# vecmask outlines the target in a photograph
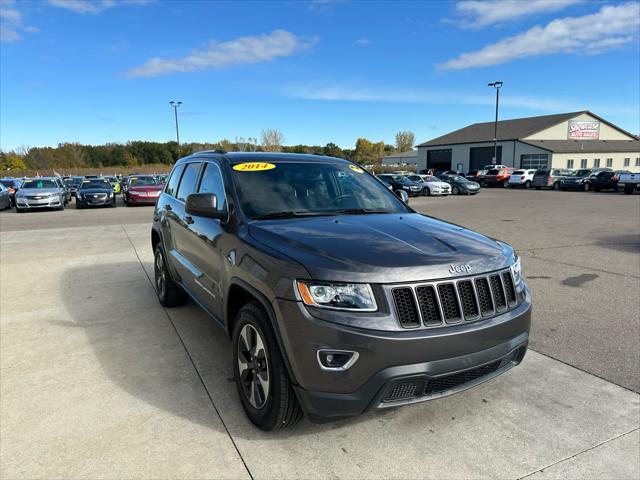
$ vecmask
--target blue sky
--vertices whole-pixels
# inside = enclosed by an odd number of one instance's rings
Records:
[[[167,141],[176,138],[169,100],[180,100],[181,141],[212,141],[239,136],[260,136],[261,129],[276,128],[284,133],[286,144],[336,144],[352,148],[358,136],[393,143],[396,131],[411,130],[421,142],[474,122],[493,119],[494,93],[486,83],[502,79],[500,117],[510,118],[588,109],[634,133],[640,132],[640,3],[634,2],[555,0],[368,2],[361,1],[239,2],[119,0],[50,0],[34,1],[0,0],[2,40],[0,47],[0,147],[4,149],[72,142],[95,144],[133,140]]]

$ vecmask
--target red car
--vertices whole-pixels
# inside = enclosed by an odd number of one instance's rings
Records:
[[[155,205],[160,194],[164,187],[164,184],[158,183],[155,177],[151,175],[136,175],[134,176],[130,176],[123,192],[123,200],[126,206],[137,205]]]
[[[497,169],[493,169],[488,171],[485,176],[483,180],[486,185],[491,187],[496,186],[506,186],[509,179],[514,170],[513,168],[501,168]]]

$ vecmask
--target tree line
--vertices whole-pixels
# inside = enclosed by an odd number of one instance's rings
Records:
[[[285,136],[275,128],[262,131],[260,142],[256,137],[236,137],[235,141],[224,139],[214,143],[183,143],[179,145],[174,141],[165,142],[131,141],[124,144],[111,143],[103,145],[85,145],[77,143],[63,143],[55,147],[23,147],[14,151],[0,152],[0,170],[16,172],[28,170],[38,170],[92,168],[130,167],[150,165],[171,165],[180,158],[200,150],[247,151],[258,151],[315,154],[343,158],[364,165],[380,165],[382,157],[397,152],[413,149],[415,136],[412,132],[398,132],[394,146],[381,141],[373,142],[365,138],[358,138],[353,149],[342,148],[332,142],[325,145],[285,145]]]

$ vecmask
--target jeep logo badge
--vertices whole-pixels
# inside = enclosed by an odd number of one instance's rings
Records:
[[[450,265],[449,271],[451,274],[460,273],[471,273],[471,266],[469,265],[452,265],[454,264]]]

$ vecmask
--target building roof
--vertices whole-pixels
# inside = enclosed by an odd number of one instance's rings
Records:
[[[524,141],[520,140],[524,143],[551,151],[557,153],[574,153],[587,152],[591,153],[626,152],[640,152],[640,140],[528,140]]]
[[[498,141],[511,140],[517,140],[528,136],[584,113],[591,113],[586,111],[579,111],[577,112],[504,120],[498,122]],[[494,126],[495,122],[490,122],[476,123],[455,131],[449,133],[418,145],[419,147],[469,143],[478,143],[492,141],[494,136]]]
[[[417,150],[412,150],[408,151],[396,153],[383,157],[383,159],[406,158],[404,157],[416,157],[418,153]]]

